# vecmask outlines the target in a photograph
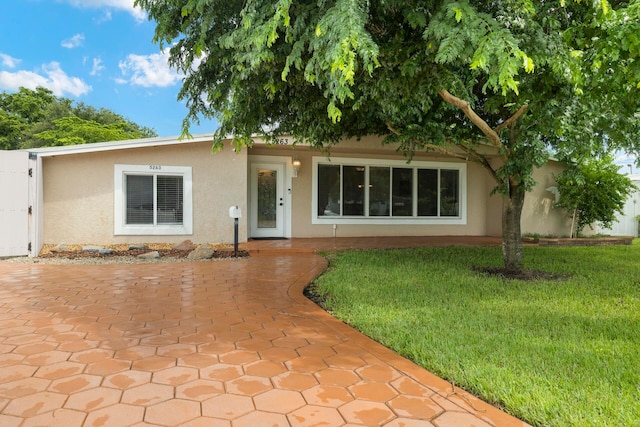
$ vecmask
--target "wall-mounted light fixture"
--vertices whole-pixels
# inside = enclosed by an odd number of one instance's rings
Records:
[[[292,163],[293,169],[293,177],[297,177],[301,166],[301,163],[299,159],[298,158],[294,158]]]

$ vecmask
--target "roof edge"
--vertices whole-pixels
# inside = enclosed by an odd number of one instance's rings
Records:
[[[207,133],[205,134],[199,134],[188,137],[182,138],[176,136],[147,138],[128,140],[105,142],[64,146],[48,147],[18,150],[34,153],[41,157],[45,157],[85,153],[97,152],[147,147],[195,143],[202,142],[213,141],[213,133]]]

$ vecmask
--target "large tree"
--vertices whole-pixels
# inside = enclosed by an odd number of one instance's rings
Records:
[[[190,110],[183,127],[184,133],[199,114],[217,117],[221,127],[215,133],[214,148],[219,149],[225,136],[232,134],[237,148],[251,145],[251,137],[257,133],[273,139],[288,133],[317,147],[331,146],[343,138],[371,134],[386,135],[385,142],[397,144],[408,156],[419,150],[435,151],[481,164],[496,181],[495,189],[503,198],[503,253],[507,269],[522,269],[523,261],[520,220],[525,194],[533,186],[532,171],[547,162],[551,150],[560,157],[595,155],[617,145],[636,150],[629,139],[638,129],[639,29],[639,1],[501,0],[420,1],[412,0],[248,0],[241,2],[210,0],[135,0],[157,24],[154,41],[170,49],[170,63],[186,74],[179,97],[185,100]]]
[[[155,131],[132,122],[120,115],[104,108],[97,109],[82,103],[75,104],[69,99],[55,96],[50,89],[39,87],[34,90],[23,88],[14,93],[0,92],[0,149],[18,149],[112,141],[156,136]]]

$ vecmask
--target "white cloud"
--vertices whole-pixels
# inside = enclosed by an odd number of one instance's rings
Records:
[[[159,87],[165,87],[174,85],[183,77],[168,66],[168,53],[162,53],[158,54],[153,54],[145,56],[132,54],[128,55],[127,59],[119,63],[123,78],[115,80],[119,83],[126,83],[146,87],[158,86]]]
[[[77,97],[87,93],[93,88],[79,78],[68,76],[61,68],[59,63],[55,62],[51,62],[42,66],[42,74],[30,71],[23,70],[15,72],[0,71],[0,89],[15,91],[22,87],[34,90],[38,87],[42,87],[50,89],[56,96],[62,96],[71,95]]]
[[[146,13],[141,9],[134,6],[134,0],[64,0],[68,3],[74,6],[79,7],[106,8],[104,7],[123,10],[130,14],[138,21],[142,21],[146,19]]]
[[[111,11],[107,11],[109,10],[105,11],[101,17],[94,20],[97,24],[102,24],[100,23],[111,21],[112,19],[112,15]]]
[[[81,46],[83,43],[85,38],[84,34],[80,33],[69,38],[64,40],[61,42],[61,46],[70,49]]]
[[[93,76],[100,75],[101,71],[105,69],[104,65],[102,65],[102,60],[99,58],[93,58],[93,64],[91,72],[90,70],[90,75]]]
[[[2,64],[3,65],[9,68],[15,68],[21,61],[20,59],[14,58],[6,54],[0,53],[0,60]]]

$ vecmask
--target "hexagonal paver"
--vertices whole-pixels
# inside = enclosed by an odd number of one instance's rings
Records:
[[[230,380],[242,376],[244,373],[241,367],[236,365],[218,364],[205,368],[200,370],[200,377],[223,381]]]
[[[132,367],[137,370],[148,371],[159,371],[170,367],[175,366],[176,362],[175,358],[157,356],[152,356],[134,361]]]
[[[37,377],[49,379],[55,379],[67,377],[75,375],[82,373],[86,366],[86,365],[81,363],[64,361],[54,364],[48,365],[38,368],[37,372],[35,372],[34,376]]]
[[[317,426],[328,427],[337,427],[345,425],[344,419],[336,409],[311,405],[307,405],[289,414],[287,417],[290,423],[291,427],[313,427]]]
[[[434,392],[430,389],[417,382],[411,378],[404,376],[391,382],[391,385],[402,394],[406,394],[416,396],[431,396]]]
[[[335,351],[329,346],[324,345],[320,344],[315,344],[313,345],[309,345],[297,348],[296,350],[300,356],[314,357],[323,358],[336,355]]]
[[[402,395],[395,398],[388,403],[389,406],[398,416],[405,417],[427,419],[431,419],[444,411],[437,403],[427,397]]]
[[[284,390],[276,390],[271,390],[254,397],[254,403],[257,409],[272,412],[283,414],[289,413],[305,405],[307,403],[299,392]]]
[[[122,398],[122,402],[134,405],[143,406],[149,406],[172,399],[174,396],[174,392],[173,387],[166,385],[147,383],[124,391]]]
[[[38,343],[27,344],[21,345],[14,348],[13,353],[27,355],[29,355],[41,353],[54,350],[58,348],[58,344],[53,342],[36,342]]]
[[[181,344],[181,343],[158,347],[156,354],[160,356],[172,357],[176,358],[184,356],[191,354],[196,353],[196,345]]]
[[[202,402],[202,415],[230,420],[237,418],[240,416],[255,410],[251,397],[228,394],[224,394]]]
[[[219,361],[218,357],[214,355],[196,353],[184,356],[179,358],[177,362],[178,366],[182,366],[198,368],[205,368],[217,364]]]
[[[219,355],[220,362],[227,364],[231,364],[240,365],[247,364],[259,360],[260,358],[257,352],[244,350],[236,350],[231,352]]]
[[[244,367],[246,374],[251,375],[269,378],[278,375],[287,371],[286,367],[283,364],[267,360],[260,360],[250,364]]]
[[[134,360],[142,359],[146,357],[150,357],[156,354],[156,347],[152,346],[134,346],[119,350],[116,352],[114,357],[120,359],[129,360],[133,361]]]
[[[397,418],[384,425],[384,427],[433,427],[434,425],[430,422],[425,420],[421,420],[408,418]],[[450,427],[458,427],[463,425],[467,425],[472,426],[476,424],[456,424]]]
[[[232,342],[218,341],[214,341],[203,344],[197,346],[198,353],[217,355],[228,353],[235,350],[235,346]]]
[[[48,392],[39,392],[14,399],[3,409],[3,413],[10,415],[18,416],[26,418],[32,417],[46,412],[53,411],[62,407],[67,397],[66,395]]]
[[[370,400],[384,403],[397,396],[399,394],[391,387],[384,383],[367,382],[369,383],[360,383],[349,387],[349,391],[353,394],[356,399]]]
[[[36,366],[16,365],[9,369],[4,369],[0,370],[0,383],[5,383],[19,380],[31,377],[39,368]]]
[[[263,360],[269,360],[277,362],[285,362],[292,359],[299,357],[296,351],[293,349],[278,347],[273,347],[266,349],[259,351],[259,354]]]
[[[24,359],[24,363],[31,365],[43,366],[65,361],[70,357],[71,353],[55,350],[47,352],[34,354],[28,356]]]
[[[362,379],[366,381],[385,382],[390,382],[400,377],[399,372],[387,365],[368,365],[363,367],[356,370],[356,372]]]
[[[120,402],[121,390],[101,387],[87,390],[72,394],[64,405],[65,408],[88,412]]]
[[[164,426],[175,426],[181,424],[198,417],[201,415],[200,405],[198,402],[179,399],[174,399],[151,406],[147,408],[144,419],[147,422]]]
[[[201,416],[196,419],[190,421],[181,425],[180,427],[231,427],[231,422],[227,420],[218,419],[214,418]]]
[[[89,374],[100,375],[104,376],[128,370],[131,366],[131,362],[127,360],[109,359],[87,364],[85,372]]]
[[[341,369],[329,368],[314,373],[320,384],[334,385],[346,387],[357,383],[361,381],[360,377],[357,376],[353,371]]]
[[[92,426],[111,427],[121,427],[125,425],[131,425],[143,420],[145,409],[142,407],[123,404],[117,404],[91,412],[87,417],[84,425]]]
[[[150,382],[152,374],[151,372],[141,371],[130,370],[118,373],[107,376],[104,380],[103,385],[109,387],[125,390],[143,384]]]
[[[348,423],[361,424],[371,426],[376,426],[381,425],[395,418],[394,414],[388,407],[381,403],[377,402],[357,400],[348,403],[338,409]]]
[[[334,367],[344,369],[350,369],[354,370],[363,366],[366,364],[360,357],[352,355],[338,355],[334,356],[331,356],[324,359],[329,367]]]
[[[327,368],[327,366],[323,359],[318,358],[306,357],[300,357],[286,362],[285,361],[285,365],[292,371],[310,373],[316,372]]]
[[[228,381],[225,384],[226,391],[230,393],[249,396],[254,396],[272,388],[271,382],[268,379],[260,377],[244,375],[244,376]]]
[[[59,393],[70,394],[85,390],[99,386],[102,381],[102,376],[82,374],[72,376],[62,378],[52,381],[52,382],[48,389]]]
[[[217,381],[201,379],[199,380],[191,381],[176,388],[176,397],[190,400],[203,401],[224,393],[225,391],[222,383]]]
[[[71,355],[69,358],[70,361],[73,361],[87,364],[96,362],[107,359],[112,359],[114,352],[110,350],[104,349],[100,349],[96,348],[77,352]]]
[[[353,396],[343,387],[324,385],[319,385],[303,392],[303,396],[308,403],[314,405],[332,407],[338,407],[353,400]]]
[[[313,387],[318,384],[318,383],[314,376],[310,374],[301,373],[289,371],[275,377],[271,379],[276,388],[297,391],[303,391]]]
[[[303,338],[297,337],[291,337],[287,336],[287,337],[278,338],[273,340],[272,342],[275,347],[282,347],[286,348],[295,349],[309,345],[309,342]]]
[[[38,392],[38,391],[46,389],[51,382],[48,380],[30,377],[2,384],[0,384],[0,397],[8,398],[10,399],[24,396]]]
[[[483,421],[477,417],[471,414],[464,412],[456,412],[450,411],[446,412],[437,418],[432,421],[436,427],[452,427],[463,426],[486,427],[490,427],[490,424]]]
[[[268,426],[288,426],[289,424],[285,415],[274,413],[258,411],[255,411],[237,418],[233,422],[233,427],[245,427]]]
[[[194,368],[177,366],[155,372],[153,375],[153,382],[155,383],[166,384],[175,386],[189,382],[198,378],[198,370]]]
[[[83,425],[83,421],[87,414],[73,410],[63,409],[57,409],[57,410],[45,413],[37,416],[31,417],[25,420],[21,427],[60,426],[78,426]],[[0,425],[5,426],[9,426],[9,424],[5,424],[1,418],[0,421]]]

